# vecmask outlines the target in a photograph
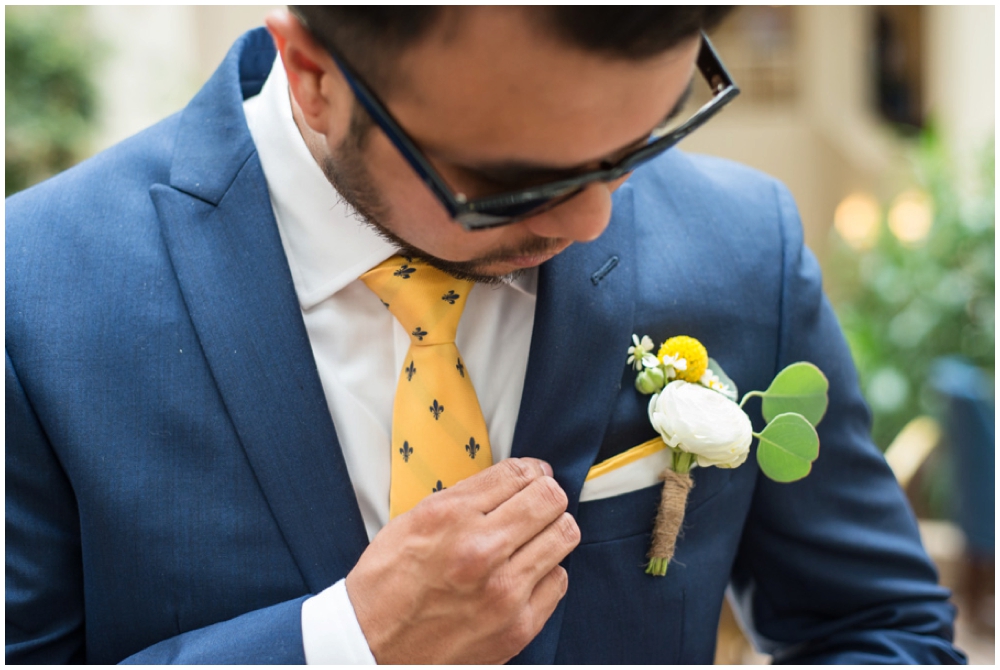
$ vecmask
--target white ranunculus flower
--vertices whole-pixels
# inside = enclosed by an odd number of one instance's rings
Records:
[[[732,468],[739,466],[746,460],[752,439],[752,426],[750,420],[738,405],[721,394],[698,384],[678,380],[670,383],[659,393],[651,397],[648,410],[651,423],[667,444],[695,455],[697,463],[701,467],[713,466]]]

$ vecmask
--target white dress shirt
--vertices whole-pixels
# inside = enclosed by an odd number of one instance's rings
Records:
[[[292,117],[287,78],[279,55],[260,93],[244,102],[245,115],[266,178],[270,198],[323,389],[369,539],[388,522],[392,410],[396,385],[410,344],[409,335],[358,276],[397,252],[393,247],[355,217],[326,178],[308,150]],[[456,344],[466,364],[487,425],[494,462],[509,457],[523,387],[533,325],[537,271],[533,269],[514,282],[497,287],[473,286],[456,334]],[[303,644],[307,663],[374,663],[342,580],[305,602],[302,609]]]

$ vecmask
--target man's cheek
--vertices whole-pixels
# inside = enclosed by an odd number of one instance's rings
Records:
[[[424,184],[410,171],[408,175],[403,175],[394,181],[388,179],[385,186],[378,185],[384,201],[389,205],[389,221],[383,222],[393,233],[408,243],[444,260],[457,261],[467,260],[476,255],[474,251],[466,256],[463,250],[474,250],[482,241],[473,238],[456,223]]]

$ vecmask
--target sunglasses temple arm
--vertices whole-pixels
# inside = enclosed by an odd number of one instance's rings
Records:
[[[702,32],[702,46],[699,52],[697,63],[698,68],[709,83],[713,96],[719,94],[725,89],[730,87],[738,89],[726,69],[713,45],[706,35]]]
[[[379,104],[372,99],[371,93],[364,88],[355,77],[342,63],[338,63],[351,89],[363,107],[429,189],[436,194],[452,218],[462,210],[461,206],[429,165],[420,159],[418,150],[407,139],[394,121],[381,111]]]

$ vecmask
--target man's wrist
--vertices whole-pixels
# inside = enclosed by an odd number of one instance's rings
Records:
[[[376,664],[347,593],[345,580],[341,579],[327,589],[303,602],[301,616],[303,644],[307,664]]]

